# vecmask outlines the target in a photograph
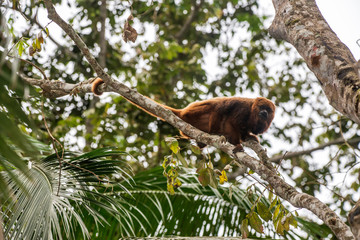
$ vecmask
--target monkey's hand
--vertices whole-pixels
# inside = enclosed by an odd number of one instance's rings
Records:
[[[227,138],[224,136],[220,136],[219,142],[223,144],[225,144],[227,142]]]
[[[260,143],[258,137],[254,135],[248,135],[247,137],[246,135],[245,141],[257,141],[255,142]]]
[[[237,144],[233,150],[233,153],[236,154],[238,152],[244,152],[243,146],[239,143],[240,144]]]

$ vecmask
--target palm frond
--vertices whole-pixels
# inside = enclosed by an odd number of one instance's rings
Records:
[[[221,186],[217,189],[207,187],[203,187],[199,184],[195,173],[181,174],[182,186],[176,191],[174,195],[169,195],[166,188],[166,179],[163,175],[163,171],[162,167],[158,167],[137,174],[133,179],[135,183],[131,186],[124,183],[124,187],[131,189],[130,193],[122,191],[119,187],[114,189],[117,201],[130,211],[119,218],[115,218],[107,215],[103,212],[109,224],[97,229],[93,227],[91,231],[94,232],[93,239],[116,239],[124,237],[167,236],[240,236],[240,230],[241,222],[250,211],[253,204],[258,197],[260,192],[250,194],[236,186]],[[280,236],[276,234],[271,223],[263,222],[266,234],[260,235],[252,230],[249,237],[260,239],[278,238],[295,239],[309,239],[298,234],[298,231],[292,231],[285,233],[285,236]],[[307,233],[315,239],[319,239],[323,236],[329,235],[330,231],[318,225],[299,218],[299,228],[307,228]],[[310,224],[312,226],[317,225],[324,233],[320,236],[315,227],[309,228]],[[263,197],[261,200],[267,207],[271,204]]]
[[[36,129],[25,113],[22,108],[19,100],[24,96],[24,86],[16,81],[16,77],[13,79],[11,67],[9,62],[2,62],[0,65],[0,118],[0,172],[6,172],[11,175],[11,171],[15,168],[24,173],[27,171],[27,163],[22,156],[31,156],[34,158],[40,156],[38,148],[23,132],[19,127],[19,125],[29,128]],[[1,188],[0,195],[0,202],[7,198],[8,188],[1,174],[0,176],[0,184]],[[17,175],[12,175],[14,180],[21,184],[21,182],[17,179]],[[3,54],[0,50],[0,59]]]
[[[130,171],[124,161],[119,160],[118,156],[125,153],[111,148],[103,148],[78,156],[71,153],[65,153],[62,163],[61,174],[59,174],[60,169],[59,160],[55,154],[47,157],[38,162],[34,162],[32,168],[25,172],[29,177],[15,169],[11,173],[16,173],[24,188],[19,187],[8,173],[5,178],[11,191],[11,196],[5,204],[1,207],[6,239],[75,239],[75,227],[80,230],[82,239],[89,239],[91,236],[84,222],[84,215],[90,216],[95,225],[106,223],[106,219],[100,214],[99,209],[114,217],[120,212],[128,212],[113,198],[102,193],[111,190],[111,185],[116,183],[114,179],[115,174],[120,181],[127,178]],[[124,190],[124,185],[118,187]]]

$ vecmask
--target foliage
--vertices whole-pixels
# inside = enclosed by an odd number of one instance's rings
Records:
[[[209,187],[202,187],[198,181],[196,173],[186,173],[182,171],[181,177],[182,186],[172,195],[168,193],[166,185],[167,180],[162,175],[163,171],[163,167],[158,167],[142,172],[134,176],[131,186],[124,182],[124,187],[130,190],[126,192],[116,187],[114,189],[115,194],[122,197],[118,201],[125,207],[136,209],[131,216],[122,216],[119,223],[115,217],[105,217],[108,221],[110,225],[105,225],[97,230],[96,226],[92,224],[94,233],[91,239],[110,239],[126,237],[165,236],[240,236],[243,221],[249,213],[254,215],[259,213],[258,209],[253,209],[254,203],[258,201],[258,206],[263,206],[270,207],[270,202],[265,198],[261,197],[261,192],[255,188],[253,192],[244,191],[240,187],[235,185],[227,186],[220,186],[216,189]],[[331,232],[326,226],[310,223],[304,219],[296,218],[301,228],[305,226],[310,236],[314,236],[318,234],[319,238],[328,236]],[[263,238],[275,238],[279,236],[272,230],[274,226],[261,219],[259,224],[266,229],[265,234],[259,235],[253,230],[249,230],[249,237]],[[292,230],[284,233],[287,239],[308,239],[299,237],[298,234]],[[85,223],[91,225],[91,220]]]
[[[36,162],[31,162],[31,168],[21,174],[17,169],[5,174],[0,174],[6,179],[12,196],[1,206],[1,216],[4,222],[5,235],[7,239],[74,239],[75,228],[79,230],[83,239],[90,239],[90,234],[84,222],[85,214],[96,226],[107,222],[99,210],[100,209],[112,216],[117,216],[118,212],[126,214],[129,210],[120,205],[111,197],[107,196],[104,192],[109,192],[115,182],[124,179],[128,182],[129,176],[127,165],[116,157],[125,153],[109,148],[104,148],[80,155],[66,152],[60,161],[55,153]],[[22,189],[13,179],[12,175],[18,175],[18,179],[22,184]],[[127,192],[123,185],[117,183],[116,186]]]
[[[13,75],[10,64],[4,61],[0,66],[0,90],[2,94],[0,94],[0,145],[0,172],[4,171],[11,175],[14,181],[16,181],[21,185],[21,181],[17,179],[17,175],[13,174],[11,170],[16,169],[24,174],[27,169],[26,162],[23,161],[23,158],[31,156],[35,159],[40,156],[40,150],[45,150],[26,135],[36,129],[33,122],[32,122],[23,110],[21,106],[21,101],[24,97],[24,86],[22,82],[19,82],[15,75]],[[7,197],[8,190],[2,175],[0,175],[0,185],[3,186],[0,192],[0,202]]]

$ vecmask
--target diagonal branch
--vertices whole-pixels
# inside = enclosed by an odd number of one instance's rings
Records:
[[[244,153],[236,153],[239,161],[241,158],[241,163],[245,165],[260,175],[260,177],[269,183],[274,189],[277,195],[291,203],[295,207],[308,209],[321,219],[327,226],[331,229],[338,239],[355,239],[350,229],[340,218],[340,217],[325,204],[318,199],[308,194],[298,192],[295,188],[291,186],[287,183],[278,175],[262,164],[258,164],[260,162],[252,158]],[[255,151],[258,156],[266,155],[266,151],[257,143],[253,141],[244,142],[244,146],[250,147]],[[240,154],[244,155],[246,156],[240,156]]]
[[[251,157],[243,152],[238,153],[234,156],[233,151],[235,147],[229,143],[223,143],[221,137],[208,134],[201,131],[186,123],[176,116],[170,111],[165,109],[158,104],[145,97],[134,90],[129,88],[122,83],[114,81],[109,75],[105,73],[101,67],[90,53],[87,47],[71,26],[62,20],[56,12],[51,0],[43,0],[48,11],[49,18],[58,24],[72,39],[84,55],[99,77],[103,79],[108,88],[112,91],[116,91],[126,98],[141,106],[146,110],[164,119],[169,123],[183,132],[188,136],[200,142],[217,147],[226,153],[233,156],[236,160],[245,165],[261,176],[261,178],[268,182],[277,195],[288,201],[295,206],[308,209],[316,215],[328,225],[339,239],[354,239],[353,235],[348,227],[328,206],[317,199],[307,194],[299,193],[296,189],[285,182],[281,177],[277,175],[273,168],[268,167],[262,162]],[[252,146],[259,156],[266,156],[266,154],[259,144],[255,143],[249,143],[251,148]]]

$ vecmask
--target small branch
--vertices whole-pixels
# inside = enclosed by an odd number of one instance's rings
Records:
[[[343,139],[345,138],[340,137],[338,139],[321,144],[319,146],[309,149],[301,151],[294,152],[290,152],[283,155],[279,155],[271,157],[269,160],[269,161],[277,163],[281,160],[285,159],[289,159],[305,155],[308,155],[315,151],[324,149],[325,148],[329,146],[335,145],[339,145],[348,143],[348,144],[352,145],[356,144],[360,142],[360,137],[358,137],[348,140]]]
[[[39,70],[42,75],[43,75],[44,79],[48,80],[48,78],[43,70],[39,67],[33,63],[29,61],[28,60],[13,56],[9,55],[6,55],[11,58],[15,58],[20,60],[31,65],[37,69],[38,70]]]
[[[107,44],[107,42],[105,37],[105,33],[106,25],[105,27],[107,16],[107,7],[106,9],[107,1],[105,0],[101,0],[100,11],[100,21],[101,27],[99,35],[100,35],[99,43],[100,47],[99,60],[99,64],[103,67],[107,66],[106,65]]]
[[[58,183],[57,196],[59,196],[60,189],[61,185],[61,180],[62,166],[62,162],[64,157],[64,153],[65,151],[63,146],[52,134],[48,126],[44,112],[44,104],[42,101],[42,115],[44,124],[47,131],[52,141],[52,145],[58,159],[59,163],[59,176]],[[60,146],[61,150],[61,157],[59,154],[56,144],[57,144]]]
[[[186,33],[189,29],[191,25],[191,24],[195,19],[198,13],[200,8],[204,1],[202,0],[201,0],[199,4],[198,3],[197,5],[195,0],[193,0],[193,5],[192,10],[186,21],[183,26],[180,30],[175,36],[175,40],[176,38],[177,42],[181,42],[183,39]]]
[[[31,78],[28,77],[23,74],[19,74],[20,77],[25,81],[31,85],[40,87],[43,91],[43,95],[48,98],[56,98],[61,97],[66,95],[90,93],[91,91],[91,84],[94,79],[95,78],[91,78],[88,80],[75,84],[66,83],[59,80],[47,80]],[[106,89],[106,85],[104,84],[100,86],[99,85],[99,90],[103,92],[107,91]]]

